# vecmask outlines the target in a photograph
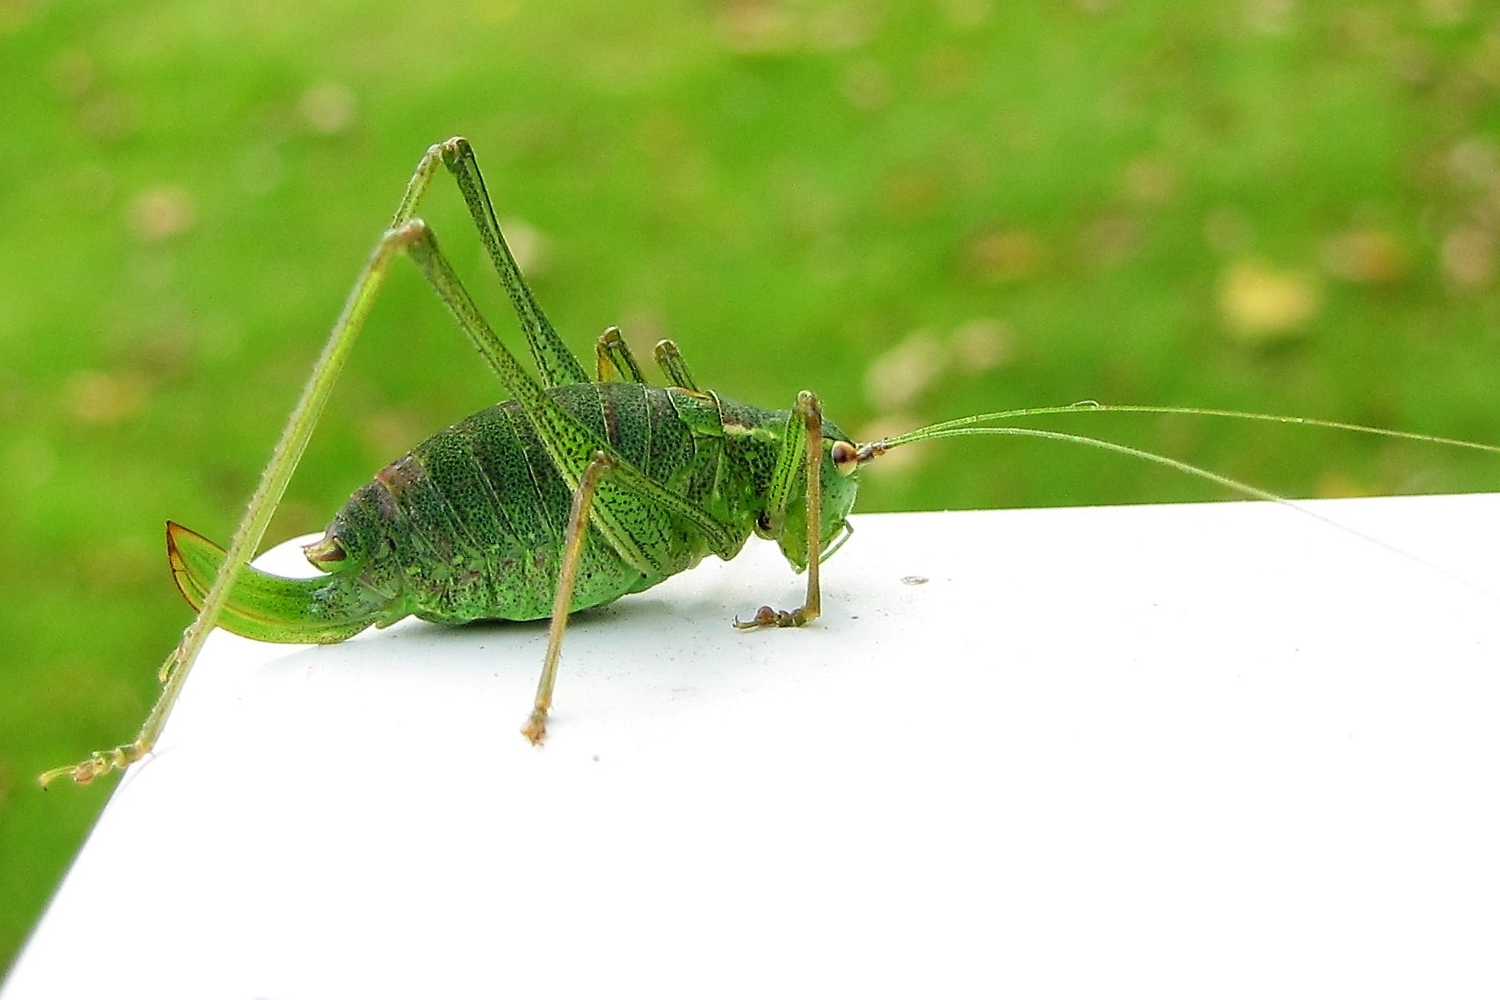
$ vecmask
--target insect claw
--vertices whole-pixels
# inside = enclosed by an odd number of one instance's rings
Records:
[[[544,742],[546,735],[546,712],[536,708],[531,714],[526,725],[521,732],[533,746],[539,746]]]
[[[769,606],[761,606],[750,621],[741,621],[737,616],[732,624],[735,628],[743,630],[765,627],[798,627],[807,623],[810,619],[805,608],[799,608],[791,612],[776,610]]]
[[[113,770],[115,765],[103,752],[96,752],[87,759],[77,764],[53,769],[38,776],[38,783],[44,790],[56,779],[65,776],[69,777],[74,783],[81,786],[90,784],[95,779]]]
[[[732,624],[735,628],[745,630],[777,624],[778,612],[769,606],[761,606],[750,621],[742,621],[737,615]]]
[[[134,742],[118,746],[111,750],[94,752],[86,759],[74,765],[56,768],[45,772],[38,777],[39,784],[44,790],[56,779],[67,775],[76,785],[88,785],[98,778],[117,770],[123,770],[145,756],[151,750],[152,742],[143,736],[139,736]]]
[[[72,776],[76,767],[70,766],[68,767],[55,768],[47,771],[38,776],[38,784],[44,791],[51,783],[51,782],[64,775]]]

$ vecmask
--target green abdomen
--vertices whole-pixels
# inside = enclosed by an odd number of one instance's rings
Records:
[[[345,567],[363,586],[391,599],[389,620],[409,614],[448,623],[485,619],[531,620],[550,616],[572,496],[518,405],[509,400],[479,412],[428,439],[353,494],[327,530],[349,556]],[[569,385],[547,391],[649,477],[687,496],[712,487],[722,452],[722,434],[705,433],[700,419],[696,432],[679,416],[677,390],[624,382]],[[661,573],[644,573],[621,560],[595,527],[589,528],[571,610],[596,606],[651,586],[699,561],[708,550],[697,532],[684,525]]]

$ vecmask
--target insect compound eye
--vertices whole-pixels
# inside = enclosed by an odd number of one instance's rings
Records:
[[[836,472],[843,476],[849,476],[858,466],[858,452],[854,445],[846,441],[837,441],[832,445],[830,453]]]

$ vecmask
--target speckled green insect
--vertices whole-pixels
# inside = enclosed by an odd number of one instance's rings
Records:
[[[1014,418],[1085,412],[1187,413],[1309,424],[1497,450],[1489,446],[1317,420],[1179,407],[1102,406],[1092,402],[967,416],[859,446],[823,417],[817,397],[804,391],[788,410],[768,410],[732,402],[697,385],[674,344],[664,340],[654,352],[669,385],[649,386],[619,332],[611,327],[597,342],[597,379],[591,379],[541,312],[504,241],[470,145],[458,137],[430,148],[420,162],[391,223],[356,282],[226,551],[176,524],[168,524],[169,557],[176,582],[198,613],[160,669],[163,690],[135,740],[41,775],[42,785],[65,775],[82,784],[138,761],[153,749],[206,637],[216,625],[265,642],[330,643],[411,615],[437,622],[552,619],[535,705],[522,732],[535,744],[543,741],[568,613],[650,588],[710,555],[733,558],[752,533],[776,541],[794,569],[808,573],[805,602],[791,612],[762,607],[742,627],[805,625],[820,614],[819,563],[848,538],[861,465],[905,443],[981,433],[1041,437],[1131,454],[1267,499],[1267,493],[1178,461],[1105,441],[1030,427],[976,425]],[[392,261],[403,252],[411,258],[497,375],[511,397],[429,438],[357,491],[305,555],[324,574],[307,581],[276,577],[249,565]],[[540,381],[530,376],[482,317],[415,208],[441,166],[450,170],[520,320]]]
[[[138,760],[152,749],[207,633],[217,625],[252,638],[273,642],[328,643],[413,615],[444,624],[486,619],[553,620],[536,702],[523,732],[534,744],[543,741],[567,614],[649,588],[713,555],[727,560],[737,554],[752,533],[777,541],[793,567],[809,572],[806,601],[792,612],[761,608],[745,626],[801,626],[819,615],[818,563],[845,538],[857,488],[859,456],[842,431],[823,420],[817,397],[804,391],[790,409],[767,410],[732,402],[698,387],[675,345],[664,340],[655,352],[669,385],[650,386],[616,328],[599,338],[597,380],[592,381],[541,312],[503,238],[469,142],[457,137],[428,149],[338,320],[227,551],[179,525],[168,524],[168,551],[177,586],[200,612],[162,668],[163,692],[135,741],[41,776],[43,784],[65,774],[81,784]],[[355,493],[305,555],[325,575],[309,580],[282,579],[246,565],[261,539],[391,261],[404,250],[502,381],[510,397],[431,437]],[[451,171],[521,323],[541,381],[532,378],[486,323],[415,208],[440,165]]]

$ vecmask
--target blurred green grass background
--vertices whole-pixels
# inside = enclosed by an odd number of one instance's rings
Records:
[[[130,737],[155,696],[154,670],[189,617],[165,573],[160,526],[170,516],[222,540],[237,518],[321,340],[423,148],[454,133],[469,135],[543,307],[581,353],[610,322],[643,353],[660,336],[676,337],[702,383],[750,403],[788,405],[799,388],[817,389],[831,417],[857,434],[977,411],[1082,400],[1232,407],[1331,418],[1500,443],[1500,15],[1464,0],[1310,6],[1284,0],[1207,4],[1094,0],[1049,4],[677,0],[631,5],[485,0],[458,3],[158,4],[0,0],[0,218],[0,400],[4,558],[0,563],[0,968],[9,963],[108,792],[34,786],[36,772]],[[270,536],[316,530],[350,490],[421,437],[494,399],[495,384],[409,268],[397,268]],[[1500,471],[1492,458],[1322,432],[1201,420],[1083,417],[1065,426],[1178,456],[1290,496],[1495,489]],[[1115,457],[1009,440],[933,446],[868,477],[861,510],[1109,503],[1221,498],[1222,490]],[[515,329],[450,188],[438,186],[425,212],[503,334]]]

